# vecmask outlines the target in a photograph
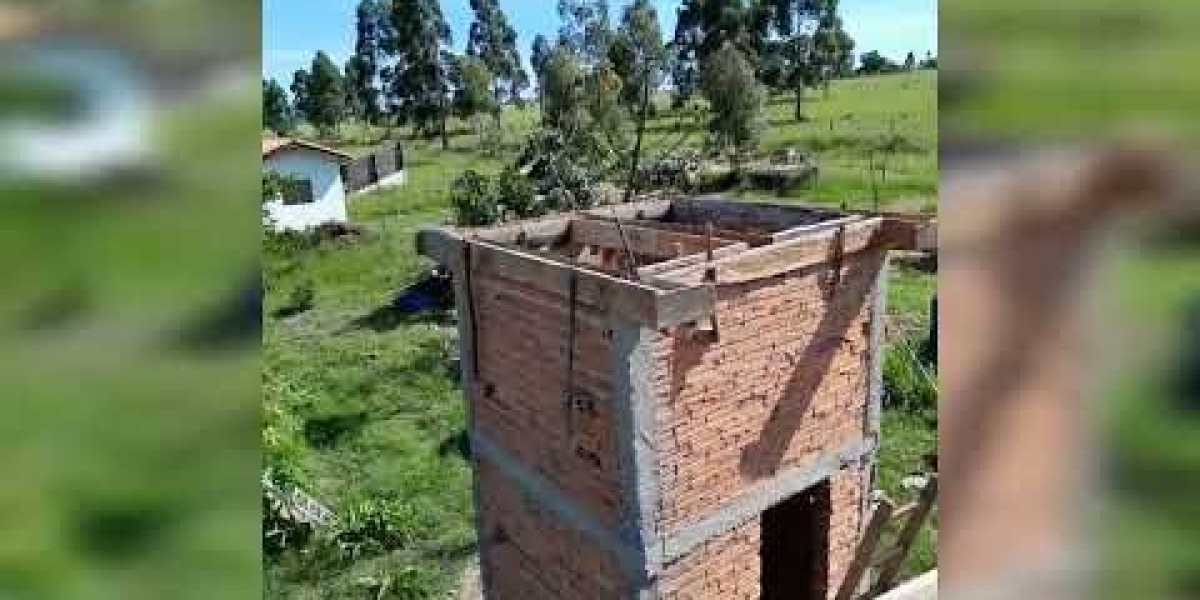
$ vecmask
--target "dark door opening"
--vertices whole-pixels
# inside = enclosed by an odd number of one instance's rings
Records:
[[[826,600],[828,592],[829,525],[831,513],[830,483],[826,479],[764,512],[761,521],[760,546],[761,572],[761,600]]]

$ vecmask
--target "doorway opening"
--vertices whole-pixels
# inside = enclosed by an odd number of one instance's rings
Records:
[[[760,548],[761,570],[760,588],[762,600],[826,600],[828,592],[828,562],[831,507],[830,484],[825,480],[767,510],[761,517]]]

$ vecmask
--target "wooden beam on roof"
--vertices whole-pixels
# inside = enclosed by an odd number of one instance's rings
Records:
[[[798,226],[775,233],[771,235],[771,242],[779,242],[794,239],[817,232],[836,228],[865,218],[859,214]]]
[[[577,219],[571,223],[570,238],[571,243],[587,246],[595,246],[625,250],[624,241],[628,242],[629,250],[636,255],[660,258],[673,258],[707,251],[711,242],[712,249],[739,244],[736,240],[686,233],[636,226],[622,222],[625,240],[623,240],[615,222],[595,219]]]
[[[649,279],[664,273],[708,262],[707,252],[703,251],[697,253],[676,258],[641,267],[637,271],[640,279]],[[743,242],[738,242],[733,244],[714,249],[712,255],[713,260],[725,258],[741,253],[749,249],[749,245]],[[663,281],[663,283],[675,283],[673,282]]]
[[[821,207],[734,201],[719,195],[708,195],[674,202],[673,215],[680,221],[700,223],[711,221],[716,226],[728,229],[737,229],[745,227],[754,227],[775,232],[844,216],[848,213]]]
[[[661,274],[656,279],[670,280],[684,284],[697,284],[705,282],[705,274],[708,269],[715,269],[716,281],[721,285],[759,280],[827,261],[833,254],[840,253],[846,255],[858,252],[872,246],[889,244],[888,239],[881,235],[884,220],[876,218],[853,222],[838,228],[819,232],[803,237],[753,249],[710,263],[685,268]],[[833,247],[840,242],[840,249]]]

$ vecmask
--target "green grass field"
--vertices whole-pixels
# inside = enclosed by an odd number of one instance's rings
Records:
[[[497,171],[503,163],[476,153],[477,141],[458,123],[451,150],[443,151],[437,141],[407,140],[407,185],[351,199],[351,219],[371,232],[356,242],[323,244],[288,260],[266,254],[266,322],[263,338],[264,400],[294,444],[290,447],[315,496],[342,515],[368,502],[385,503],[396,548],[346,558],[315,553],[290,553],[264,566],[269,597],[307,598],[360,597],[384,589],[397,598],[443,598],[475,550],[469,467],[454,449],[455,437],[465,428],[462,395],[445,364],[450,341],[445,329],[427,321],[381,323],[368,316],[416,278],[425,265],[414,251],[414,234],[419,228],[449,220],[448,187],[463,170]],[[765,151],[793,147],[813,153],[821,168],[820,179],[808,189],[796,191],[786,200],[865,208],[873,205],[868,150],[888,135],[904,136],[903,151],[890,156],[887,177],[874,183],[884,208],[934,208],[937,186],[936,73],[921,72],[837,82],[827,100],[819,91],[810,94],[807,123],[793,121],[791,97],[773,98],[769,108],[770,127],[762,140]],[[894,497],[903,497],[898,479],[921,468],[921,455],[936,449],[936,419],[929,414],[887,412],[880,484]],[[893,312],[907,323],[921,323],[936,280],[929,274],[897,269],[890,287]],[[704,138],[694,123],[678,129],[679,120],[665,113],[651,124],[650,156],[683,136],[687,145],[698,148]],[[314,291],[312,309],[284,319],[271,314],[288,303],[294,289],[310,283]],[[505,114],[506,141],[514,143],[537,122],[533,108]],[[927,531],[910,564],[912,571],[927,569],[935,563],[933,533]],[[343,135],[366,137],[348,126]]]

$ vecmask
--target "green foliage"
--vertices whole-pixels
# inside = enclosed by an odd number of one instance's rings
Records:
[[[277,81],[273,79],[269,80],[264,79],[262,92],[263,114],[263,127],[279,135],[285,135],[291,132],[294,126],[294,117],[291,106],[286,93]]]
[[[899,69],[897,65],[877,51],[873,50],[863,54],[860,58],[861,65],[859,71],[864,74],[877,74],[893,72]]]
[[[514,167],[510,166],[501,171],[496,177],[494,184],[494,191],[497,203],[503,213],[512,215],[518,218],[530,218],[546,214],[548,207],[538,201],[532,184],[529,179]]]
[[[385,55],[385,45],[392,32],[386,3],[381,0],[361,0],[356,10],[356,30],[355,51],[348,64],[354,73],[352,86],[348,85],[348,94],[355,97],[355,105],[360,111],[359,115],[369,123],[376,124],[382,120],[383,110],[381,103],[381,95],[377,85]]]
[[[401,122],[413,124],[417,129],[430,137],[441,133],[444,147],[448,145],[446,121],[450,113],[447,96],[449,89],[449,54],[443,49],[451,43],[451,32],[437,0],[410,0],[391,3],[390,23],[395,34],[389,39],[388,54],[396,63],[388,72],[387,92],[389,99],[398,109]]]
[[[454,88],[453,104],[455,115],[466,120],[481,114],[490,113],[498,110],[492,90],[492,75],[484,61],[472,56],[456,56],[454,63],[454,68],[452,72],[452,81]]]
[[[455,216],[455,223],[461,226],[484,226],[498,222],[502,215],[500,207],[496,197],[492,192],[491,183],[486,177],[473,170],[468,170],[460,175],[451,185],[450,200]]]
[[[559,34],[559,43],[581,58],[586,65],[594,67],[600,64],[607,56],[612,33],[609,17],[609,4],[607,0],[558,0],[557,10],[562,23]]]
[[[322,137],[330,137],[343,118],[345,109],[345,95],[342,71],[325,52],[319,50],[313,60],[312,65],[307,77],[305,89],[307,96],[305,105],[307,121],[314,126]]]
[[[719,149],[747,150],[755,146],[764,127],[763,118],[763,108],[766,94],[764,88],[757,80],[753,67],[743,54],[731,44],[726,44],[709,58],[705,65],[703,80],[704,93],[709,102],[711,117],[709,128],[713,145]]]
[[[920,414],[936,419],[938,393],[935,373],[932,367],[923,364],[918,355],[916,342],[905,339],[894,340],[885,355],[884,366],[884,379],[885,403],[888,407]]]
[[[657,89],[666,60],[666,52],[656,10],[650,0],[635,0],[623,13],[621,24],[613,39],[608,52],[608,59],[613,69],[622,82],[621,101],[631,111],[635,111],[640,107],[643,88],[648,85],[651,91]]]
[[[471,25],[467,51],[468,56],[480,59],[491,76],[495,78],[493,90],[494,102],[501,102],[506,94],[510,100],[518,100],[521,90],[528,86],[528,76],[524,70],[517,46],[517,33],[509,24],[505,15],[496,0],[472,0],[471,6],[475,14],[475,19]]]

